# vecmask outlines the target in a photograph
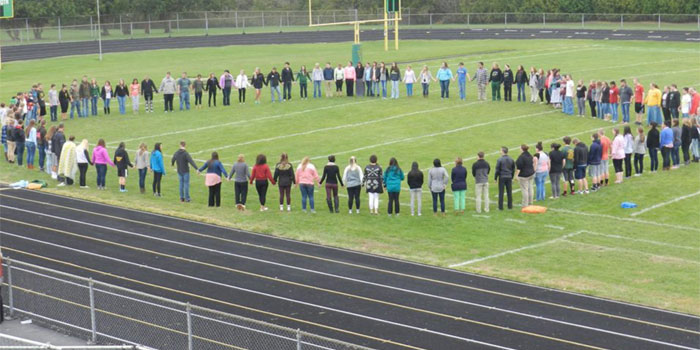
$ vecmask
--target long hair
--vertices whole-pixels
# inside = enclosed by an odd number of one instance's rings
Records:
[[[640,126],[637,131],[638,131],[639,136],[640,140],[640,142],[644,142],[645,140],[645,138],[644,129]]]
[[[51,139],[54,135],[57,129],[56,126],[51,126],[48,132],[46,133],[45,138],[46,141],[50,141]]]
[[[154,151],[157,151],[162,153],[161,147],[161,143],[159,142],[157,143],[155,143],[154,147]]]
[[[139,150],[138,154],[140,155],[144,155],[142,154],[147,151],[147,146],[146,144],[142,142],[139,146]]]
[[[123,149],[125,148],[125,144],[124,142],[120,142],[118,146],[118,149]]]
[[[351,156],[349,159],[349,165],[351,170],[355,170],[360,167],[359,166],[357,163],[357,160],[355,156]]]
[[[631,134],[631,130],[630,126],[625,126],[624,129],[624,135]]]
[[[88,149],[89,145],[89,143],[87,139],[83,139],[79,145],[78,144],[77,150],[82,152],[83,151]]]
[[[307,156],[305,156],[302,160],[300,167],[302,171],[305,171],[310,161],[310,158]]]
[[[104,139],[99,139],[97,145],[100,146],[105,147],[106,145]]]
[[[214,162],[219,160],[219,156],[217,152],[215,151],[211,153],[211,158],[208,162],[208,165],[211,166]]]
[[[399,166],[397,159],[395,157],[391,157],[389,162],[389,166],[387,170],[393,168],[395,172],[396,171],[400,171],[401,169]]]
[[[280,155],[280,159],[279,163],[283,165],[289,164],[288,155],[287,153],[283,153]]]
[[[256,165],[263,165],[267,163],[267,160],[265,155],[263,154],[259,154],[256,159]]]
[[[418,173],[421,173],[418,162],[414,161],[413,163],[412,161],[411,169],[409,173],[409,175],[414,175]]]
[[[35,127],[35,120],[31,119],[29,123],[26,129],[25,128],[25,133],[28,135],[32,128]]]

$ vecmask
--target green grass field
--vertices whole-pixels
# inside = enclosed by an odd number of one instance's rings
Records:
[[[163,198],[138,194],[136,175],[128,178],[129,193],[118,193],[116,171],[110,169],[107,177],[108,191],[96,191],[94,168],[88,173],[89,189],[49,187],[52,192],[314,242],[443,266],[465,263],[459,269],[568,290],[696,314],[700,314],[700,234],[698,196],[668,203],[679,197],[700,192],[700,167],[696,164],[679,170],[636,177],[593,194],[543,202],[550,212],[534,216],[515,211],[498,212],[493,205],[487,216],[473,216],[474,200],[468,200],[466,216],[441,218],[431,215],[430,193],[423,192],[423,218],[408,216],[408,192],[402,193],[402,216],[396,217],[362,215],[330,215],[325,208],[324,190],[316,188],[317,215],[301,213],[299,190],[293,190],[293,213],[277,213],[277,188],[269,190],[269,212],[258,213],[255,192],[251,187],[248,213],[238,213],[233,206],[233,183],[224,183],[222,209],[206,208],[207,194],[203,176],[192,177],[192,204],[178,202],[176,171],[168,165]],[[568,135],[589,141],[589,134],[600,127],[611,130],[612,124],[590,118],[568,117],[546,106],[512,102],[476,102],[476,86],[468,85],[468,102],[459,102],[455,83],[450,100],[440,100],[438,84],[431,84],[431,98],[406,98],[403,85],[400,100],[334,98],[300,101],[296,84],[292,102],[271,105],[267,88],[261,105],[248,104],[163,114],[161,96],[156,96],[157,113],[119,116],[114,100],[111,115],[66,121],[66,134],[94,142],[103,137],[111,147],[126,139],[127,149],[135,150],[140,142],[163,142],[167,160],[182,139],[187,141],[190,152],[199,164],[217,149],[224,163],[231,164],[241,152],[251,161],[262,151],[273,164],[281,152],[288,152],[295,162],[308,155],[319,169],[323,167],[327,154],[335,154],[343,168],[352,154],[365,164],[370,154],[376,154],[384,167],[393,155],[406,171],[414,160],[427,169],[435,156],[447,163],[462,155],[469,167],[478,151],[484,151],[493,167],[500,146],[515,147],[521,143],[552,142]],[[477,61],[508,63],[512,65],[560,67],[576,79],[616,79],[638,77],[645,83],[700,86],[699,45],[678,43],[558,41],[498,41],[403,41],[401,51],[383,52],[380,42],[363,43],[363,59],[408,62],[416,69],[426,63],[434,72],[443,56],[454,66],[463,60],[472,73]],[[101,81],[151,76],[158,82],[167,70],[195,74],[262,67],[265,71],[286,61],[310,67],[317,61],[345,62],[351,56],[349,43],[316,45],[275,45],[155,51],[108,55],[99,63],[94,55],[5,64],[0,74],[0,90],[4,98],[35,83],[62,83],[86,74]],[[9,182],[38,179],[50,180],[45,173],[31,172],[0,161],[0,181]],[[639,210],[620,210],[621,201],[637,202]],[[467,197],[472,198],[474,185],[470,175]],[[491,195],[494,200],[497,190],[492,181]],[[661,204],[638,215],[630,214]],[[363,192],[362,205],[366,209],[366,196]],[[379,205],[385,209],[386,194]]]

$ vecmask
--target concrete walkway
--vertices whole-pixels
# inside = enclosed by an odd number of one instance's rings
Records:
[[[5,334],[41,343],[50,343],[51,345],[68,346],[83,346],[88,343],[84,340],[70,337],[32,323],[28,324],[22,324],[20,319],[14,319],[9,321],[7,320],[0,325],[0,334]]]

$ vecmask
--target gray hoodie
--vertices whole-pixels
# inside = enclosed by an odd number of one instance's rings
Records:
[[[234,182],[247,182],[250,178],[250,169],[245,162],[236,162],[233,166],[230,174],[229,179],[234,178]]]
[[[359,186],[362,184],[363,172],[361,167],[357,166],[353,170],[349,164],[344,171],[343,180],[347,188]]]
[[[176,90],[176,81],[171,77],[166,77],[168,76],[164,77],[161,83],[159,90],[164,94],[175,94]]]
[[[449,182],[449,175],[444,167],[434,167],[428,170],[428,186],[431,192],[438,193],[444,191],[446,187]]]

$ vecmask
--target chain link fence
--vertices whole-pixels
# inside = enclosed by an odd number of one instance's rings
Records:
[[[366,350],[370,349],[297,330],[172,300],[14,260],[7,258],[3,263],[5,279],[2,290],[5,309],[10,316],[19,315],[36,319],[67,331],[74,336],[86,339],[93,344],[128,344],[144,349],[177,350],[218,350],[223,349],[274,350]]]
[[[133,345],[96,345],[74,346],[59,346],[48,343],[42,343],[5,334],[0,334],[0,349],[5,350],[21,349],[24,350],[149,350],[145,348]]]
[[[332,30],[338,27],[308,27],[309,16],[307,11],[205,11],[199,12],[167,13],[156,17],[147,13],[112,15],[101,16],[99,27],[95,16],[72,17],[18,18],[0,20],[1,39],[6,45],[34,43],[82,41],[97,40],[99,30],[103,40],[116,39],[213,35],[267,32],[317,30]],[[407,8],[403,12],[402,26],[406,28],[529,28],[562,29],[624,29],[647,30],[700,30],[700,14],[624,14],[566,13],[416,13]],[[314,11],[311,19],[315,24],[346,21],[380,19],[384,17],[382,11],[364,12],[352,9],[339,10]],[[367,24],[364,29],[379,28],[383,24]]]

